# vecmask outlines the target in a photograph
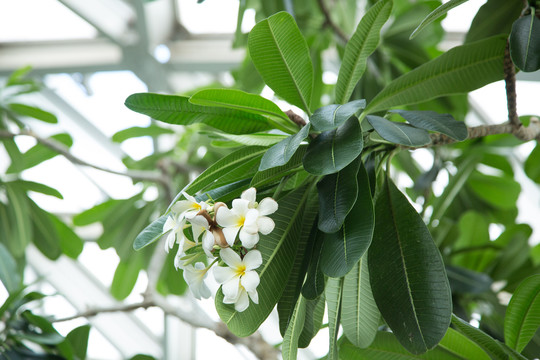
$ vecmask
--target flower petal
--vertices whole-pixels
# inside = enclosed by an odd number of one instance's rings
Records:
[[[193,237],[196,244],[198,244],[200,235],[206,230],[206,228],[202,226],[192,223],[192,227]]]
[[[239,230],[240,230],[240,227],[226,227],[222,229],[222,230],[228,245],[231,246],[233,246],[237,235]]]
[[[253,270],[258,268],[262,263],[262,256],[259,250],[250,250],[244,257],[243,261],[247,271],[252,270]]]
[[[239,237],[241,241],[243,246],[248,249],[250,249],[254,247],[259,241],[259,236],[257,233],[253,234],[247,232],[245,228],[242,228],[242,230],[240,230],[240,235]]]
[[[244,265],[240,257],[236,252],[229,248],[224,248],[220,250],[220,255],[222,260],[231,268],[236,271],[236,270]]]
[[[244,311],[248,308],[249,304],[249,299],[247,294],[245,290],[242,289],[235,304],[235,310],[239,312],[243,312]]]
[[[211,252],[215,243],[214,237],[211,231],[206,231],[203,236],[202,243],[202,245],[203,249],[208,257],[213,257],[212,253]]]
[[[204,227],[204,228],[208,229],[209,225],[208,220],[202,215],[197,215],[195,216],[189,220],[191,224],[195,224],[198,226]]]
[[[174,261],[174,265],[176,269],[183,268],[184,266],[184,261],[183,261],[180,259],[184,256],[184,252],[179,246],[179,248],[176,255],[175,256]]]
[[[262,215],[268,215],[274,213],[278,208],[278,203],[273,199],[269,197],[262,199],[257,208],[261,216]]]
[[[256,189],[253,187],[252,187],[242,192],[241,197],[241,199],[247,200],[250,204],[251,205],[255,203],[256,201]]]
[[[227,281],[222,285],[222,289],[223,293],[226,297],[232,298],[236,298],[238,294],[240,282],[240,277],[233,277],[233,278]]]
[[[162,230],[164,233],[171,230],[175,228],[176,224],[176,222],[173,216],[168,216],[170,217],[167,217],[165,224],[164,222],[163,230]]]
[[[187,200],[181,200],[177,202],[172,206],[171,210],[177,214],[181,214],[188,210],[192,207],[192,203],[194,202]]]
[[[226,207],[220,207],[216,213],[216,220],[219,225],[223,227],[228,227],[237,225],[239,221],[239,216]]]
[[[258,304],[259,302],[258,292],[255,290],[251,291],[248,291],[249,296],[255,304]]]
[[[228,281],[233,278],[237,275],[235,271],[229,267],[215,266],[213,269],[214,278],[218,283],[222,284]]]
[[[166,238],[165,245],[165,250],[168,254],[169,251],[174,245],[176,238],[176,234],[174,231],[170,231]]]
[[[259,275],[255,271],[251,270],[253,271],[248,271],[240,278],[241,282],[241,284],[248,292],[251,291],[256,290],[257,286],[259,285],[260,281]]]
[[[232,211],[236,214],[241,216],[245,216],[249,209],[249,201],[242,199],[234,199],[232,203]]]
[[[262,216],[257,219],[257,223],[258,231],[264,235],[266,235],[272,232],[275,226],[275,225],[274,221],[270,218],[266,216]]]

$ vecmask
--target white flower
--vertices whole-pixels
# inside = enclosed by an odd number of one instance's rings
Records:
[[[235,304],[235,310],[242,312],[248,307],[249,303],[248,295],[254,303],[258,304],[258,294],[256,289],[260,281],[259,276],[255,270],[262,264],[262,254],[257,250],[249,251],[242,260],[239,255],[229,248],[220,249],[221,258],[229,267],[214,267],[214,274],[216,281],[222,284],[222,289],[224,296],[223,303]]]
[[[176,269],[183,268],[184,268],[184,263],[181,259],[186,255],[186,251],[196,245],[196,244],[185,237],[183,237],[182,241],[180,241],[177,253],[175,256],[174,261],[174,265]]]
[[[197,215],[190,220],[193,230],[194,238],[198,243],[198,238],[202,233],[202,245],[203,249],[208,257],[213,257],[211,252],[215,243],[213,232],[212,234],[211,224],[205,216],[201,215]]]
[[[177,241],[183,248],[183,243],[185,238],[183,230],[185,224],[185,220],[177,216],[174,213],[168,216],[166,220],[163,227],[163,233],[168,233],[165,243],[165,251],[167,252],[174,247],[174,245]]]
[[[184,268],[183,276],[191,291],[194,297],[200,300],[202,296],[202,298],[208,298],[212,295],[204,280],[206,277],[208,269],[206,267],[202,262],[198,262],[194,265],[189,265]]]
[[[278,205],[276,201],[269,197],[265,198],[259,203],[256,202],[256,189],[252,187],[243,192],[240,199],[235,199],[231,210],[224,208],[217,213],[216,217],[218,224],[224,227],[223,231],[229,245],[231,246],[240,230],[240,239],[243,246],[249,249],[256,245],[259,240],[259,233],[266,235],[273,231],[275,224],[273,220],[267,216],[273,213],[278,209]]]
[[[244,199],[234,199],[232,205],[232,210],[221,206],[216,213],[216,220],[219,225],[223,227],[223,232],[226,240],[229,246],[233,246],[238,233],[243,246],[247,248],[251,248],[259,241],[257,222],[259,215],[258,209],[248,209],[249,201]]]
[[[182,193],[187,200],[181,200],[176,202],[172,207],[172,211],[180,215],[181,218],[185,218],[189,220],[196,216],[201,210],[206,210],[209,206],[204,202],[197,202],[195,198],[184,192]]]

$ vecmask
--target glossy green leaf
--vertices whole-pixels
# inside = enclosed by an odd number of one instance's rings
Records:
[[[214,133],[222,138],[229,140],[238,144],[249,146],[270,146],[274,145],[287,138],[287,136],[278,134],[260,133],[248,134],[238,135],[222,133]]]
[[[76,360],[77,359],[83,360],[87,358],[86,357],[90,327],[89,325],[82,325],[70,331],[66,337],[66,341],[69,342],[73,350],[74,355]]]
[[[278,301],[285,287],[296,254],[297,240],[302,227],[301,221],[303,217],[304,209],[309,193],[305,188],[301,188],[279,200],[279,209],[271,217],[276,225],[272,233],[262,236],[257,248],[262,253],[263,263],[257,270],[260,278],[260,284],[257,288],[259,296],[259,304],[252,303],[244,312],[235,311],[234,306],[223,303],[223,292],[219,290],[215,299],[216,308],[220,317],[232,332],[238,336],[248,336],[258,329],[260,325],[268,316]]]
[[[302,289],[302,295],[308,299],[313,300],[320,296],[324,291],[325,285],[324,276],[321,270],[320,263],[322,247],[324,239],[324,234],[320,231],[316,230],[313,248],[307,271],[306,279]]]
[[[304,323],[304,327],[298,341],[298,345],[300,348],[304,348],[308,347],[311,341],[321,328],[322,324],[325,307],[325,297],[323,292],[318,298],[311,300],[306,300],[306,313]]]
[[[493,281],[487,274],[470,270],[465,268],[448,265],[446,269],[450,285],[453,293],[457,293],[464,294],[468,293],[473,294],[479,294],[490,290]]]
[[[150,93],[138,93],[129,96],[125,102],[126,107],[132,110],[149,116],[156,120],[162,121],[170,124],[181,125],[190,125],[196,123],[202,123],[224,132],[235,134],[241,134],[257,132],[272,129],[266,118],[260,115],[238,110],[216,107],[201,106],[195,105],[189,102],[189,98],[175,95],[166,95]]]
[[[161,127],[156,125],[151,125],[147,127],[132,127],[119,131],[112,136],[112,141],[119,143],[129,139],[134,138],[146,136],[156,137],[160,135],[167,134],[174,134],[174,131],[170,129]]]
[[[355,32],[346,45],[342,63],[339,73],[335,91],[336,95],[336,102],[342,104],[347,102],[351,96],[356,85],[364,73],[367,63],[367,59],[375,50],[379,43],[381,29],[388,19],[392,10],[393,2],[390,0],[384,0],[376,3],[370,8],[362,18],[357,27]]]
[[[468,185],[481,199],[498,208],[508,210],[516,207],[517,200],[521,191],[521,186],[514,179],[509,177],[486,175],[476,171],[471,174],[468,181]],[[504,188],[504,192],[500,190]]]
[[[452,9],[468,1],[469,0],[451,0],[438,7],[427,16],[413,32],[410,37],[412,40],[417,34],[434,21],[440,17],[446,15],[447,12]]]
[[[536,147],[532,151],[525,162],[524,167],[525,172],[530,179],[539,184],[540,184],[540,145],[537,143]]]
[[[359,167],[361,161],[357,159],[338,172],[333,174],[327,175],[320,181],[317,184],[320,212],[318,223],[318,229],[326,233],[334,233],[341,229],[347,215],[351,211],[357,200],[358,194],[358,187],[357,178]]]
[[[253,177],[251,182],[251,186],[258,188],[264,185],[268,184],[277,183],[281,181],[284,177],[295,173],[304,169],[300,166],[302,166],[302,160],[307,148],[307,145],[300,145],[300,146],[288,162],[284,165],[271,168],[267,170],[262,171],[258,171]]]
[[[284,335],[282,347],[282,356],[284,360],[286,359],[297,360],[298,342],[299,338],[303,329],[306,312],[306,299],[302,296],[300,296],[297,302],[293,312],[288,326],[286,331]]]
[[[6,289],[10,294],[17,290],[21,288],[21,277],[17,269],[17,265],[15,260],[4,245],[5,244],[0,243],[0,281]]]
[[[139,250],[145,247],[158,240],[165,234],[163,231],[163,227],[168,216],[169,215],[163,215],[155,220],[142,231],[135,239],[133,245],[133,250]]]
[[[415,127],[438,132],[446,135],[458,141],[462,141],[468,138],[468,131],[464,122],[457,121],[449,114],[440,114],[433,111],[417,111],[393,110],[391,112],[397,113]]]
[[[316,131],[325,131],[332,130],[343,124],[346,121],[352,116],[357,114],[360,109],[364,109],[366,105],[366,101],[362,99],[363,100],[357,100],[341,105],[333,104],[322,107],[316,110],[310,118],[310,123]]]
[[[115,271],[112,283],[110,289],[111,294],[118,300],[124,300],[132,291],[138,278],[139,273],[143,266],[143,259],[141,253],[137,253],[130,257],[128,261],[120,261]]]
[[[447,332],[437,347],[437,349],[444,349],[449,353],[453,355],[458,359],[465,359],[486,360],[490,359],[489,355],[479,346],[474,342],[459,332],[451,328],[448,328]]]
[[[329,337],[329,350],[327,358],[329,360],[338,360],[338,354],[337,339],[341,314],[341,306],[343,290],[343,278],[329,278],[326,285],[325,294],[327,304]]]
[[[209,184],[202,189],[201,188],[201,192],[207,192],[212,189],[218,188],[236,182],[240,179],[249,180],[256,174],[259,167],[261,161],[262,155],[260,155],[246,161],[238,166],[227,173],[215,179],[215,181]]]
[[[372,244],[368,253],[370,279],[374,297],[381,314],[400,342],[406,349],[415,354],[423,353],[435,347],[446,333],[450,320],[452,308],[451,293],[442,258],[429,232],[422,219],[406,198],[388,178],[378,196],[375,213],[375,227]]]
[[[10,110],[11,110],[21,115],[33,118],[47,123],[56,124],[58,121],[57,117],[53,114],[49,112],[36,107],[23,104],[15,103],[10,103],[8,106]]]
[[[56,197],[56,198],[63,199],[62,194],[57,190],[44,184],[36,182],[30,181],[21,180],[17,180],[12,182],[15,183],[20,187],[27,191],[30,191]]]
[[[263,156],[258,170],[261,171],[284,165],[290,160],[295,153],[302,142],[309,134],[310,125],[306,124],[299,132],[284,139],[279,142],[267,150]]]
[[[6,171],[7,174],[21,171],[35,166],[58,155],[58,153],[41,144],[38,143],[23,154],[21,159],[22,164],[17,164],[16,168],[12,163]],[[56,142],[67,147],[71,147],[73,143],[71,136],[67,134],[56,134],[47,139]]]
[[[499,34],[503,34],[508,35],[511,30],[513,22],[520,16],[523,5],[523,0],[489,0],[482,6],[481,6],[474,18],[465,39],[465,43],[468,43],[476,41]]]
[[[529,342],[540,326],[540,275],[534,275],[524,280],[515,291],[508,305],[505,318],[504,327],[505,343],[516,351],[521,352]]]
[[[423,129],[420,129],[404,123],[394,122],[388,120],[382,117],[372,115],[368,115],[367,118],[369,122],[380,136],[386,140],[392,143],[413,147],[422,146],[429,144],[431,140],[427,131]]]
[[[372,292],[369,278],[368,261],[368,256],[365,254],[344,278],[342,308],[342,313],[346,314],[341,321],[344,333],[351,343],[360,348],[365,348],[369,346],[375,338],[379,324],[380,314],[374,299]]]
[[[426,101],[441,96],[468,92],[503,78],[503,65],[504,51],[506,44],[506,38],[502,36],[497,36],[469,44],[455,47],[442,55],[418,67],[394,80],[383,89],[367,106],[363,114],[371,113],[397,106],[417,103]]]
[[[326,175],[338,172],[344,168],[359,156],[363,147],[363,141],[362,134],[359,122],[355,117],[352,117],[343,124],[334,130],[323,132],[316,137],[309,145],[303,160],[304,167],[307,172],[316,175]]]
[[[273,102],[259,95],[247,93],[243,91],[234,89],[207,89],[198,92],[191,96],[189,100],[192,104],[203,106],[222,107],[239,110],[261,115],[267,117],[277,129],[292,133],[297,131],[297,127],[281,109]]]
[[[309,113],[313,82],[313,69],[308,47],[292,16],[285,12],[280,12],[256,24],[249,34],[248,46],[251,57],[255,66],[265,82],[278,95],[290,103]]]
[[[452,315],[452,324],[457,330],[475,343],[479,346],[488,354],[491,359],[502,360],[508,359],[508,357],[504,351],[501,344],[496,340],[479,329],[473,326],[461,319],[454,315]]]
[[[513,24],[509,39],[510,54],[513,62],[518,68],[525,72],[532,72],[540,69],[540,19],[537,18],[533,7],[532,9],[532,13],[516,20]]]
[[[322,247],[320,261],[320,267],[324,274],[331,277],[341,277],[348,273],[365,253],[370,245],[372,240],[374,228],[374,212],[367,172],[362,164],[358,172],[358,195],[353,207],[338,232],[331,234],[325,234]],[[325,216],[321,211],[320,216]]]

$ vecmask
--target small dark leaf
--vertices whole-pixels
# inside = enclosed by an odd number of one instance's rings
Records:
[[[440,114],[433,111],[417,111],[393,110],[391,112],[397,113],[415,127],[438,132],[446,135],[458,141],[464,141],[468,136],[468,131],[466,126],[463,122],[457,121],[449,114]]]
[[[310,118],[310,122],[315,130],[320,131],[326,131],[334,129],[342,124],[358,112],[358,110],[365,108],[366,104],[365,99],[352,101],[343,105],[333,104],[322,107],[316,110]]]
[[[362,134],[359,122],[356,117],[352,117],[343,124],[334,130],[323,132],[316,137],[309,145],[303,160],[304,167],[307,172],[317,175],[325,175],[335,173],[344,168],[360,155],[363,147],[363,141]]]
[[[306,124],[297,134],[287,137],[267,150],[263,156],[259,167],[259,171],[265,170],[279,166],[285,165],[293,156],[298,148],[309,133],[310,125]]]
[[[382,117],[372,115],[368,115],[367,118],[369,122],[380,136],[386,140],[393,143],[412,147],[421,146],[429,144],[431,140],[427,131],[422,129],[417,128],[404,123],[399,123],[390,121]]]
[[[155,220],[142,231],[136,238],[134,242],[133,247],[135,250],[139,250],[145,247],[158,240],[162,236],[164,235],[163,228],[168,215],[164,215]]]
[[[302,295],[308,299],[313,300],[320,296],[324,291],[325,286],[324,277],[320,267],[320,261],[322,246],[324,238],[324,234],[320,231],[316,230],[313,250],[311,254],[311,258],[308,267],[306,279],[302,288]]]
[[[515,65],[524,72],[532,72],[540,69],[540,19],[538,19],[533,11],[532,13],[516,20],[513,25],[509,40],[511,57]]]

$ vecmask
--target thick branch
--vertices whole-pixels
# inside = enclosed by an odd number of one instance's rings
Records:
[[[195,311],[187,312],[183,312],[180,308],[172,306],[164,300],[157,299],[147,296],[148,298],[138,303],[91,309],[69,317],[54,319],[53,322],[60,322],[67,321],[83,317],[87,318],[106,313],[119,312],[130,312],[141,308],[146,309],[150,307],[159,307],[168,315],[173,316],[186,323],[194,327],[207,329],[234,345],[242,345],[249,349],[252,353],[260,359],[268,360],[277,358],[277,350],[265,341],[260,334],[256,333],[248,337],[242,338],[238,337],[232,333],[228,329],[224,323],[212,321],[200,316]]]
[[[332,19],[330,13],[330,11],[323,0],[318,0],[318,3],[319,7],[325,18],[325,21],[323,25],[329,26],[335,33],[340,39],[342,42],[347,43],[349,40],[349,38],[340,27],[335,24]]]
[[[506,88],[507,105],[509,122],[513,127],[518,128],[522,126],[517,113],[517,100],[516,89],[515,68],[510,56],[509,46],[509,42],[507,40],[504,57],[504,77]]]
[[[90,167],[98,170],[117,175],[126,176],[138,181],[149,181],[161,184],[165,186],[169,186],[167,180],[162,176],[156,173],[152,173],[140,171],[124,171],[126,172],[117,171],[99,166],[85,161],[73,155],[65,145],[56,141],[46,138],[41,137],[30,130],[23,130],[19,133],[14,133],[4,130],[0,130],[0,138],[14,139],[17,136],[29,136],[35,139],[39,143],[48,148],[63,156],[74,164]]]

